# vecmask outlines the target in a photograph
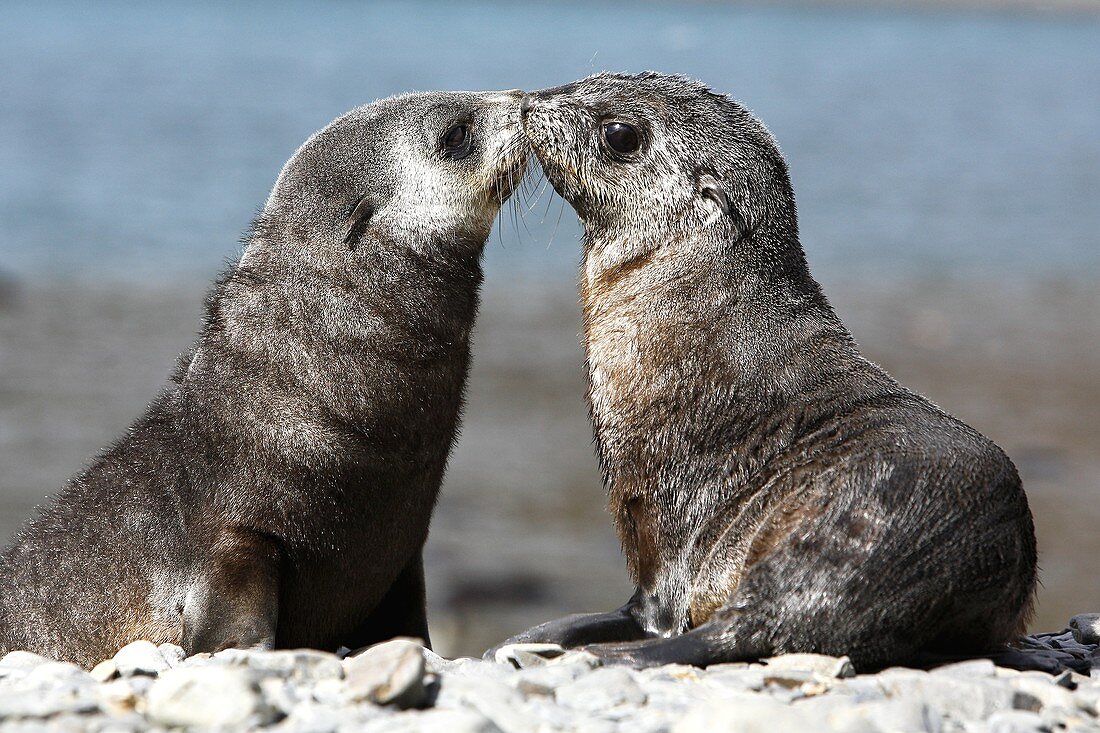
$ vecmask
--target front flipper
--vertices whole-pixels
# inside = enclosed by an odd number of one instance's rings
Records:
[[[623,664],[638,668],[661,666],[667,664],[682,664],[703,667],[713,664],[736,660],[750,659],[760,656],[749,649],[738,649],[730,636],[720,624],[708,623],[677,636],[666,638],[651,638],[623,643],[598,643],[584,646],[583,650],[593,654],[605,664]]]
[[[521,643],[553,643],[567,648],[602,642],[619,642],[646,638],[647,634],[634,616],[637,595],[625,605],[614,611],[601,613],[575,614],[541,624],[510,638],[486,652],[482,658],[493,660],[498,650],[507,645]]]
[[[203,652],[214,652],[228,648],[273,648],[278,614],[278,587],[281,553],[274,539],[267,535],[243,528],[226,528],[220,532],[203,563],[198,579],[189,590],[183,609],[183,647],[188,655]]]

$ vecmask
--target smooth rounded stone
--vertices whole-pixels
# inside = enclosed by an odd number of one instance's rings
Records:
[[[262,697],[267,704],[285,714],[290,712],[302,702],[306,686],[297,684],[276,676],[267,676],[259,679],[257,683]]]
[[[1018,711],[1006,711],[993,714],[986,722],[989,733],[1038,733],[1049,730],[1040,715],[1034,712]]]
[[[933,705],[915,700],[883,700],[849,706],[839,706],[829,711],[826,717],[829,728],[837,733],[892,732],[896,731],[938,733],[942,728],[940,712]]]
[[[100,708],[107,713],[115,716],[122,715],[136,711],[142,695],[138,690],[125,679],[115,679],[96,686],[96,690]]]
[[[460,658],[453,661],[452,665],[438,674],[445,678],[472,677],[485,678],[504,681],[513,679],[517,671],[509,665],[503,665],[490,661],[474,658]]]
[[[669,664],[661,666],[638,670],[636,674],[638,678],[645,681],[652,680],[684,680],[698,682],[706,675],[708,671],[690,665],[678,664]]]
[[[970,680],[911,671],[907,672],[886,670],[878,675],[880,684],[888,696],[897,699],[911,699],[934,703],[943,713],[963,721],[982,720],[995,712],[1019,707],[1025,693],[1013,689],[999,680]]]
[[[176,667],[183,663],[186,657],[186,654],[183,648],[177,645],[169,643],[162,643],[157,647],[165,661],[171,667]]]
[[[310,698],[318,703],[331,706],[341,706],[346,704],[343,681],[334,679],[321,680],[309,687],[307,691]]]
[[[806,653],[797,653],[778,656],[763,660],[767,666],[765,673],[769,674],[776,671],[808,671],[829,678],[843,678],[855,676],[855,670],[848,656],[838,657]]]
[[[423,653],[426,671],[432,674],[440,674],[460,666],[464,660],[469,659],[462,657],[453,660],[445,658],[436,653],[430,649],[424,648]]]
[[[144,713],[150,721],[171,727],[219,727],[264,724],[272,720],[274,711],[264,703],[254,682],[246,671],[236,668],[209,666],[202,668],[180,667],[163,672],[150,688],[144,702]]]
[[[273,675],[301,683],[318,681],[322,679],[341,679],[344,675],[344,667],[342,661],[334,654],[309,649],[268,651],[258,650],[226,649],[214,655],[215,661],[231,666],[245,667],[265,675]]]
[[[55,662],[53,660],[31,652],[20,650],[16,650],[8,653],[0,659],[0,676],[6,670],[28,671],[40,665]]]
[[[697,733],[701,731],[736,731],[740,733],[773,733],[777,731],[821,730],[818,722],[800,711],[797,707],[783,704],[769,697],[744,695],[735,700],[706,703],[694,707],[672,727],[672,733]]]
[[[561,645],[546,643],[518,643],[504,645],[495,651],[494,662],[501,664],[508,664],[517,668],[544,665],[549,660],[564,655],[566,651]]]
[[[123,677],[135,675],[147,675],[154,676],[170,668],[160,649],[150,641],[138,640],[124,646],[113,657],[118,673]]]
[[[535,667],[522,669],[509,674],[505,679],[511,683],[522,692],[528,689],[535,694],[546,694],[546,689],[551,693],[557,688],[572,682],[582,676],[591,673],[587,666],[572,664],[551,664]],[[500,665],[494,665],[499,669]]]
[[[105,682],[119,676],[118,666],[113,658],[99,662],[90,672],[90,676],[98,682]]]
[[[1071,711],[1077,709],[1077,704],[1073,694],[1068,690],[1053,683],[1051,677],[1044,680],[1028,676],[1022,676],[1010,682],[1013,688],[1024,692],[1038,700],[1044,709],[1049,708],[1060,708]]]
[[[968,679],[981,678],[992,678],[996,677],[997,666],[989,659],[974,659],[948,664],[931,670],[932,675],[964,678]]]
[[[343,725],[348,723],[350,717],[347,710],[306,701],[295,706],[287,712],[287,716],[271,729],[280,733],[334,733]]]
[[[555,697],[559,703],[575,709],[592,712],[609,710],[619,706],[645,704],[647,697],[630,670],[622,667],[609,667],[597,669],[556,690]]]
[[[439,691],[434,702],[437,708],[474,708],[484,711],[506,708],[516,709],[524,700],[524,696],[507,681],[488,677],[453,677],[445,675],[439,679]]]
[[[475,711],[467,710],[430,710],[426,711],[404,713],[370,721],[363,726],[355,728],[366,733],[436,733],[445,731],[447,733],[501,733],[501,729],[485,716]]]
[[[1100,644],[1100,613],[1089,613],[1085,614],[1078,614],[1071,618],[1069,626],[1074,637],[1079,643],[1083,644],[1096,645]]]
[[[733,665],[720,665],[706,669],[705,684],[735,689],[753,691],[758,691],[764,689],[765,681],[763,667],[756,665],[754,667]]]
[[[344,693],[345,699],[351,702],[371,702],[382,705],[394,705],[401,709],[421,706],[426,698],[425,678],[426,668],[422,645],[413,640],[398,638],[373,646],[358,654],[342,661],[345,678]]]
[[[885,691],[875,675],[863,675],[844,680],[842,683],[831,688],[832,693],[848,697],[857,702],[869,702],[883,699],[887,696]]]
[[[46,663],[38,665],[29,670],[23,680],[24,684],[48,688],[69,685],[91,685],[96,682],[87,671],[75,664],[67,662],[50,661]]]
[[[25,680],[18,685],[5,688],[0,695],[0,721],[16,718],[47,718],[68,713],[79,714],[96,712],[100,709],[97,695],[94,686],[55,685],[25,684]]]

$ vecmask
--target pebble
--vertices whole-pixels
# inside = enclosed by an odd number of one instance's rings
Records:
[[[136,675],[144,675],[155,676],[171,667],[170,666],[159,648],[149,641],[139,640],[126,645],[115,654],[113,660],[119,675],[125,677]]]
[[[625,667],[609,667],[598,669],[559,688],[556,693],[556,698],[559,703],[578,710],[593,712],[625,705],[643,705],[646,700],[646,694],[635,680],[633,672]]]
[[[425,678],[426,668],[422,645],[418,641],[398,638],[373,646],[354,656],[346,658],[342,663],[345,679],[345,698],[351,702],[370,702],[383,705],[393,704],[400,709],[419,707],[426,698]]]
[[[227,667],[211,667],[202,668],[177,668],[164,672],[150,688],[144,702],[144,714],[152,722],[171,727],[226,727],[269,722],[272,717],[256,686],[244,670]]]
[[[995,659],[1036,660],[1043,671],[1015,671],[982,659],[952,663],[930,671],[894,667],[874,674],[857,674],[846,658],[807,654],[785,655],[753,663],[720,664],[704,669],[679,664],[640,670],[604,665],[590,654],[549,645],[519,645],[501,650],[500,662],[469,658],[446,660],[409,639],[394,639],[347,658],[310,650],[231,650],[186,658],[179,646],[134,643],[91,671],[24,652],[12,652],[0,660],[0,733],[131,733],[188,729],[259,730],[274,733],[313,733],[454,731],[480,733],[525,733],[529,731],[578,731],[582,733],[683,733],[706,730],[878,733],[915,730],[924,733],[1024,733],[1061,730],[1100,731],[1100,680],[1087,675],[1099,645],[1086,643],[1080,623],[1064,631],[1028,637],[1012,655]]]
[[[789,654],[771,658],[763,660],[767,666],[765,673],[769,674],[780,671],[798,671],[807,672],[826,678],[844,678],[854,676],[855,670],[848,657],[834,657],[816,654]]]

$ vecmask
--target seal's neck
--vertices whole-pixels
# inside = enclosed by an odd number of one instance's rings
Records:
[[[468,362],[469,336],[476,312],[481,275],[480,256],[432,258],[399,242],[380,241],[341,254],[342,260],[311,258],[276,242],[252,242],[242,263],[227,272],[209,296],[206,321],[193,355],[181,365],[180,389],[215,414],[226,413],[223,427],[238,430],[247,439],[284,454],[295,464],[355,458],[364,439],[381,452],[386,441],[428,442],[429,433],[452,431],[457,419]]]
[[[635,260],[606,269],[584,267],[581,282],[591,417],[612,511],[636,581],[644,588],[655,581],[656,559],[678,557],[684,547],[692,547],[700,518],[714,516],[708,507],[727,500],[774,455],[790,447],[815,414],[849,389],[855,374],[876,369],[860,357],[854,343],[809,272],[797,238],[759,230],[739,241],[704,235],[673,241]],[[603,242],[589,241],[589,257]],[[707,479],[713,476],[724,477],[718,484]]]

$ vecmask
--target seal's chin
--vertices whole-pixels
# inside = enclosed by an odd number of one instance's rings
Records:
[[[555,158],[540,151],[538,147],[533,145],[536,157],[545,176],[554,189],[575,211],[582,222],[588,219],[589,206],[587,202],[589,197],[581,180],[572,169]]]

